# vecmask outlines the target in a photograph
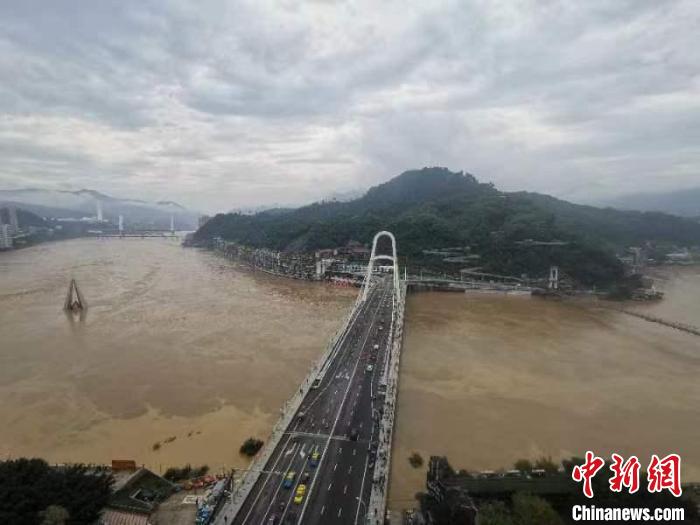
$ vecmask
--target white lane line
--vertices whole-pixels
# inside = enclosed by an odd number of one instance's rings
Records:
[[[334,466],[333,471],[336,471],[338,463],[337,465],[337,462]]]
[[[345,485],[343,492],[345,495],[347,492],[347,485]]]
[[[332,486],[332,483],[330,483],[327,489],[327,491],[330,491]]]
[[[329,435],[333,436],[334,434],[341,416],[343,407],[347,399],[360,362],[360,360],[356,358],[351,378],[347,385],[343,398],[340,404],[338,412],[332,428]],[[319,475],[313,477],[313,479],[302,508],[298,519],[298,523],[303,523],[303,518],[312,494],[315,483],[319,476]],[[374,310],[369,326],[369,329],[366,334],[363,342],[363,346],[365,345],[369,337],[371,329],[376,319],[380,307],[379,303]],[[320,473],[322,466],[327,454],[324,453],[317,467]],[[330,437],[326,443],[325,451],[327,451],[330,441]],[[387,290],[386,288],[383,292],[382,299],[386,296]],[[282,517],[284,519],[284,513]]]
[[[356,513],[354,521],[354,525],[357,525],[359,517],[360,507],[362,499],[364,488],[366,476],[368,468],[369,460],[369,453],[366,456],[362,479],[361,483],[359,496],[357,499],[357,506]],[[375,425],[372,425],[370,431],[369,443],[371,451],[371,445],[373,438],[375,427]]]
[[[245,524],[254,508],[255,508],[259,499],[261,495],[265,490],[265,487],[272,477],[268,473],[268,475],[254,500],[244,518],[242,523]],[[279,454],[275,462],[272,467],[272,470],[275,471],[278,463],[282,459],[283,455]],[[288,445],[291,438],[291,434],[285,443],[285,447]],[[297,446],[295,443],[293,448]]]
[[[356,454],[356,450],[357,449],[353,448],[353,456],[357,455]]]
[[[285,507],[281,516],[280,515],[279,523],[284,523],[285,514],[286,515],[293,500],[295,494],[298,487],[301,483],[301,475],[297,475],[294,485],[291,488],[289,495],[286,499],[287,501]],[[306,471],[310,460],[310,459],[307,455],[299,471],[300,473]]]
[[[348,472],[348,474],[351,474],[352,472],[352,466],[350,466]]]
[[[342,508],[339,508],[337,516],[340,518],[342,513]]]
[[[279,493],[284,483],[285,473],[290,471],[294,464],[294,457],[292,454],[292,457],[285,470],[285,471],[280,473],[282,477],[271,499],[266,512],[263,518],[264,520],[272,510],[272,506],[276,500]],[[299,473],[295,476],[297,480],[301,477]],[[297,446],[297,444],[294,445]]]
[[[320,515],[323,515],[325,511],[325,505],[323,505],[321,511],[320,510]]]

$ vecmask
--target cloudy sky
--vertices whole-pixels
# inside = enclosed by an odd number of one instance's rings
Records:
[[[7,0],[0,3],[0,188],[42,187],[68,189],[91,188],[123,197],[166,198],[206,211],[274,203],[297,204],[383,182],[404,170],[433,164],[468,171],[507,190],[524,189],[541,191],[581,202],[631,192],[700,186],[700,3],[696,0],[511,0],[296,2],[289,1]]]

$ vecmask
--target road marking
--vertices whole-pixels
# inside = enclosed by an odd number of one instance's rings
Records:
[[[353,456],[357,455],[356,454],[356,450],[357,449],[353,448]]]
[[[347,492],[347,485],[345,485],[343,492],[345,495]]]
[[[332,486],[332,483],[330,483],[327,489],[327,491],[330,491]]]
[[[360,504],[362,496],[364,490],[365,480],[368,468],[369,460],[369,453],[366,456],[362,479],[361,483],[360,490],[354,522],[354,525],[357,525],[359,517],[360,508]],[[374,426],[373,424],[370,430],[369,445],[369,450],[371,450],[371,445],[374,433]],[[367,513],[367,507],[365,511]]]
[[[342,508],[339,508],[337,516],[340,517],[341,517],[342,512]]]
[[[360,360],[356,358],[350,381],[349,380],[341,401],[337,415],[330,433],[332,435],[334,434],[341,416],[343,407],[348,398],[353,381],[356,375]],[[312,495],[316,480],[319,476],[315,476],[313,479],[299,516],[297,522],[303,522],[304,515]],[[376,319],[380,304],[374,309],[369,325],[369,329],[366,333],[363,346],[369,337],[371,329]],[[327,455],[324,453],[321,457],[318,467],[319,472]],[[382,293],[382,300],[387,295],[387,288]],[[326,451],[330,441],[330,437],[326,444]],[[283,513],[282,519],[285,517]]]
[[[352,466],[350,466],[348,472],[348,474],[351,474],[352,470]]]
[[[257,504],[258,500],[260,496],[264,491],[265,487],[269,481],[271,476],[269,474],[265,480],[262,485],[261,489],[258,493],[246,515],[243,520],[243,525],[247,521],[251,513]],[[282,454],[279,454],[275,462],[272,467],[273,470],[275,470],[279,461],[283,458]],[[291,437],[291,435],[285,444],[285,448],[287,446]],[[253,487],[257,484],[257,480],[253,486]],[[296,443],[293,447],[296,447]],[[269,506],[268,509],[269,512]]]
[[[321,511],[320,510],[320,515],[323,515],[325,511],[325,505],[323,505]]]
[[[279,521],[283,522],[284,518],[288,511],[291,503],[298,487],[301,483],[301,474],[295,477],[295,481],[289,492],[289,496],[286,498],[286,504],[282,514]],[[304,472],[307,468],[310,460],[311,459],[307,456],[303,463],[301,467],[300,472]],[[276,499],[276,493],[272,500]],[[264,519],[267,515],[267,512],[263,517]],[[281,487],[281,482],[277,490]],[[268,514],[270,510],[268,507]],[[272,503],[271,501],[270,505],[271,507]],[[308,493],[307,496],[308,499]]]
[[[334,466],[333,471],[336,471],[337,467],[337,462]]]

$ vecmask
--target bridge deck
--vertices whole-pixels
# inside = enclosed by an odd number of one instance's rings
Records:
[[[366,302],[359,303],[346,332],[330,355],[330,362],[318,388],[309,390],[269,456],[242,503],[225,506],[214,522],[218,524],[324,524],[328,523],[347,524],[364,523],[373,482],[374,461],[379,439],[379,423],[383,410],[383,395],[379,393],[381,379],[387,362],[386,353],[391,344],[390,327],[394,305],[392,300],[393,284],[390,279],[382,278],[371,290]],[[295,502],[296,491],[301,483],[307,487],[300,503]],[[293,481],[288,488],[284,481],[288,472],[294,472]],[[315,451],[320,455],[316,462],[311,456]]]

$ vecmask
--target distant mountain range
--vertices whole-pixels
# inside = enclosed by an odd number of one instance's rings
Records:
[[[684,245],[700,245],[700,222],[661,213],[647,213],[577,205],[542,194],[524,192],[502,193],[491,184],[481,183],[472,175],[441,168],[426,168],[406,172],[383,184],[371,188],[362,197],[346,202],[322,202],[291,210],[278,210],[251,215],[219,214],[196,231],[195,240],[202,242],[217,236],[251,246],[293,251],[305,251],[346,245],[351,239],[367,244],[378,230],[387,229],[396,235],[401,255],[408,256],[413,263],[419,262],[427,250],[455,247],[468,247],[468,253],[478,256],[474,263],[486,272],[514,274],[543,275],[553,263],[583,284],[608,284],[619,280],[624,272],[615,254],[630,245],[639,245],[648,241]]]
[[[657,211],[688,217],[693,217],[700,218],[700,187],[670,192],[656,193],[639,193],[621,196],[605,201],[601,201],[600,204],[626,210]]]
[[[172,201],[149,202],[136,199],[122,199],[109,196],[94,190],[84,189],[74,191],[33,189],[0,190],[0,206],[11,204],[43,217],[64,218],[79,218],[87,216],[96,216],[98,201],[102,208],[103,217],[113,222],[117,221],[119,215],[123,215],[126,224],[137,225],[142,228],[168,228],[170,224],[170,216],[175,215],[176,229],[189,230],[197,228],[198,214]]]

